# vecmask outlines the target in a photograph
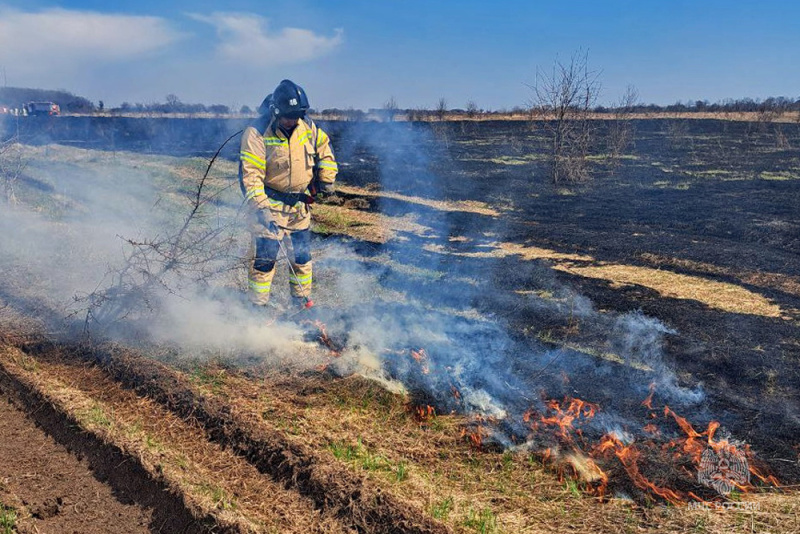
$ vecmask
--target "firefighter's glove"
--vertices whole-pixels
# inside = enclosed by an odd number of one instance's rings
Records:
[[[323,200],[332,196],[335,194],[335,188],[334,183],[330,182],[324,182],[320,180],[316,185],[316,191],[315,200]]]
[[[278,227],[271,215],[269,209],[264,208],[257,210],[257,216],[259,223],[270,231],[271,233],[276,234],[278,233]]]

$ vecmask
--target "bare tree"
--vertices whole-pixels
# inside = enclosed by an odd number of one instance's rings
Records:
[[[533,94],[531,106],[544,121],[544,127],[550,138],[551,176],[553,183],[569,182],[576,183],[583,182],[589,179],[587,158],[591,140],[591,129],[589,115],[598,97],[600,89],[599,73],[590,70],[588,64],[588,53],[577,51],[567,63],[556,59],[551,72],[547,73],[537,69],[535,84],[531,87]]]
[[[448,105],[447,100],[443,97],[441,97],[438,102],[436,108],[436,113],[439,120],[444,120],[448,110]]]
[[[613,120],[608,129],[607,140],[607,146],[609,153],[612,169],[618,165],[620,159],[633,141],[634,131],[631,117],[638,103],[639,97],[638,90],[632,85],[628,85],[623,95],[614,107]]]
[[[479,113],[479,109],[477,105],[473,100],[469,100],[466,104],[466,113],[468,118],[473,118]]]
[[[385,119],[389,122],[395,121],[394,120],[398,110],[398,105],[396,100],[394,96],[390,96],[390,98],[384,103],[383,107],[385,114]]]

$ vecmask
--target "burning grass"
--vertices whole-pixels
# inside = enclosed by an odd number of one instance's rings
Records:
[[[593,531],[610,531],[620,524],[649,531],[656,521],[661,529],[677,531],[703,524],[707,532],[724,532],[732,523],[748,520],[765,526],[775,520],[773,502],[785,504],[788,500],[780,495],[738,494],[737,498],[758,504],[732,512],[727,518],[713,512],[713,503],[706,508],[689,509],[684,500],[669,508],[639,508],[617,494],[626,486],[629,494],[639,487],[633,482],[628,486],[618,484],[620,475],[625,477],[625,465],[612,453],[614,488],[607,487],[608,479],[598,462],[610,462],[598,448],[596,461],[589,454],[563,447],[561,453],[529,453],[523,448],[501,452],[491,447],[492,421],[453,414],[438,414],[431,406],[414,404],[407,395],[390,393],[375,383],[356,377],[338,379],[306,377],[302,379],[273,375],[255,381],[232,372],[225,382],[225,391],[219,393],[244,411],[257,415],[307,442],[315,449],[329,451],[333,459],[381,484],[384,490],[403,497],[452,527],[457,532],[517,532],[551,531],[573,528],[576,519]],[[581,435],[580,422],[591,419],[600,407],[573,398],[564,404],[553,400],[535,424],[529,419],[539,437],[550,432],[573,439]],[[577,438],[591,451],[592,447],[589,436]],[[631,474],[638,464],[626,458]],[[641,488],[641,495],[655,495],[650,488]],[[675,421],[671,413],[662,424]],[[606,503],[598,506],[597,495]]]

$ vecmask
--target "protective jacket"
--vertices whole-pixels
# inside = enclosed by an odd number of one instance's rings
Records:
[[[242,137],[240,159],[240,176],[242,191],[249,205],[256,211],[269,210],[273,221],[281,228],[289,230],[301,230],[309,227],[310,215],[307,205],[303,201],[314,176],[315,164],[320,182],[331,183],[335,181],[338,168],[330,143],[329,136],[314,124],[301,119],[289,136],[275,123],[269,124],[267,116],[245,129]]]

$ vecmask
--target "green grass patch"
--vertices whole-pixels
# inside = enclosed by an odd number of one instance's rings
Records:
[[[16,532],[16,528],[17,514],[15,510],[0,503],[0,534],[12,534]]]
[[[402,461],[395,464],[382,455],[373,453],[367,449],[359,438],[356,444],[341,442],[333,442],[329,443],[328,448],[337,459],[358,467],[370,472],[380,472],[393,475],[394,480],[401,482],[408,478],[408,467],[406,463]]]
[[[491,534],[498,533],[499,531],[495,514],[491,509],[486,508],[479,511],[476,511],[470,508],[467,518],[463,521],[463,526],[467,527],[480,534]]]
[[[190,379],[193,383],[210,388],[213,394],[220,394],[227,381],[227,372],[223,369],[211,369],[203,367],[195,368],[190,375]]]
[[[222,510],[237,510],[237,504],[236,499],[232,497],[221,487],[213,485],[201,485],[199,488],[201,492],[209,496],[217,509]]]
[[[430,514],[436,519],[443,521],[447,521],[450,513],[452,510],[454,505],[454,501],[452,497],[448,497],[444,499],[433,504],[430,509]]]
[[[85,424],[92,426],[97,426],[105,428],[110,428],[112,425],[112,420],[106,413],[103,407],[99,404],[95,404],[87,410],[76,411],[76,416]]]

